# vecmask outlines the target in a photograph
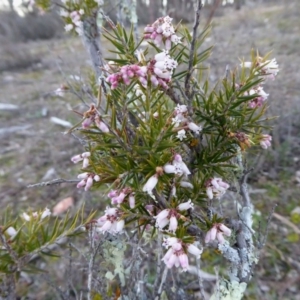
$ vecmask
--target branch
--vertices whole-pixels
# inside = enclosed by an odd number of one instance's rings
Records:
[[[90,56],[97,80],[98,81],[102,74],[102,67],[104,66],[102,57],[103,55],[101,50],[100,41],[100,35],[97,23],[97,14],[98,14],[97,10],[96,10],[92,12],[90,16],[83,21],[83,35],[82,37],[83,43],[86,49]]]
[[[252,168],[248,170],[243,170],[243,172],[242,176],[239,181],[240,187],[240,195],[241,195],[243,200],[243,204],[245,207],[249,207],[252,206],[251,201],[249,194],[247,183],[247,179],[249,174],[253,171],[253,168]]]
[[[202,2],[202,0],[197,0],[197,6],[195,12],[195,16],[193,28],[193,34],[191,43],[190,48],[189,61],[188,68],[188,72],[186,76],[185,83],[185,92],[188,98],[190,95],[190,80],[192,75],[193,69],[193,64],[195,52],[195,48],[197,35],[197,31],[200,21],[200,11],[203,5]]]

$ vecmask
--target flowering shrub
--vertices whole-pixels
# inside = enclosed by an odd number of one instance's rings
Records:
[[[211,88],[203,73],[203,64],[210,54],[211,48],[203,50],[201,46],[209,32],[209,26],[197,37],[197,17],[202,5],[198,5],[192,36],[186,27],[172,25],[172,19],[166,15],[144,29],[144,38],[149,42],[146,49],[139,48],[142,41],[136,41],[132,31],[128,34],[123,27],[108,20],[109,30],[105,29],[103,36],[112,43],[114,57],[107,58],[107,63],[101,66],[101,75],[97,80],[98,87],[97,103],[91,103],[86,111],[81,112],[82,118],[78,127],[85,141],[86,146],[83,153],[71,157],[74,163],[83,162],[76,188],[93,189],[107,189],[109,193],[100,200],[106,208],[105,214],[94,221],[91,227],[93,240],[104,234],[117,237],[128,232],[140,232],[140,240],[151,232],[152,239],[159,239],[162,235],[164,240],[159,247],[164,246],[167,250],[161,260],[165,265],[165,270],[179,268],[183,271],[189,271],[190,265],[199,259],[204,247],[215,247],[231,265],[229,273],[230,283],[225,291],[223,287],[224,299],[230,294],[233,286],[242,290],[249,281],[258,256],[253,240],[252,218],[253,208],[247,193],[245,180],[249,172],[244,165],[244,155],[250,147],[260,146],[265,149],[271,146],[271,136],[261,132],[267,128],[264,122],[268,94],[262,89],[265,80],[274,79],[278,72],[277,60],[252,54],[252,62],[242,62],[240,68],[227,72],[218,85]],[[80,5],[66,0],[65,4],[71,12],[62,11],[61,15],[66,19],[66,31],[74,29],[81,35],[85,35],[84,23],[88,9],[80,9]],[[242,197],[237,220],[227,219],[227,212],[220,209],[219,204],[227,190],[239,191]],[[157,283],[152,287],[156,294]],[[158,279],[162,274],[156,273]]]

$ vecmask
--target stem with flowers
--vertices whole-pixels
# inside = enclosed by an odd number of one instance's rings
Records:
[[[259,146],[265,149],[271,146],[271,136],[263,132],[269,128],[262,120],[267,110],[267,94],[263,88],[266,80],[274,80],[278,72],[278,66],[276,60],[253,53],[250,62],[241,61],[240,66],[231,72],[215,86],[211,88],[204,76],[204,65],[213,48],[202,49],[203,43],[210,30],[210,26],[198,34],[202,1],[197,0],[192,36],[185,26],[174,26],[169,16],[162,17],[145,27],[143,39],[136,41],[133,29],[128,33],[120,24],[107,23],[108,28],[103,28],[103,36],[112,44],[111,55],[104,63],[99,46],[99,33],[95,23],[96,15],[100,8],[98,1],[64,1],[62,13],[68,31],[74,30],[83,37],[95,69],[97,85],[104,76],[106,81],[101,83],[98,103],[91,103],[89,109],[82,112],[82,120],[78,127],[87,145],[81,154],[77,154],[71,159],[75,163],[82,162],[77,188],[100,190],[107,190],[107,195],[101,198],[106,209],[94,224],[95,235],[116,236],[137,232],[139,239],[155,240],[162,233],[165,251],[161,260],[165,265],[154,275],[156,284],[160,283],[159,296],[163,291],[172,297],[182,292],[188,298],[188,291],[180,289],[174,292],[167,286],[173,272],[187,272],[195,261],[200,259],[202,252],[217,249],[229,264],[226,275],[219,280],[210,299],[242,299],[259,256],[252,219],[253,207],[248,193],[246,180],[250,170],[245,168],[245,156],[249,148]],[[229,189],[237,190],[234,216],[228,207],[221,208],[220,202]],[[89,277],[89,291],[94,283]],[[140,47],[144,41],[148,42],[146,48]],[[157,298],[157,290],[152,290],[152,295]],[[131,292],[138,289],[137,283]]]

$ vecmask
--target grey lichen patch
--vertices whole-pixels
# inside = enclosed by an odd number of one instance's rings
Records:
[[[243,282],[241,284],[237,281],[232,281],[230,282],[226,280],[222,279],[216,289],[214,293],[211,297],[210,300],[241,300],[243,296],[247,286],[247,284]]]

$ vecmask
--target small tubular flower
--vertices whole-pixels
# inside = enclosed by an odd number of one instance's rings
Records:
[[[168,231],[174,233],[177,229],[178,225],[178,221],[177,220],[178,214],[176,210],[174,209],[164,209],[166,210],[162,210],[156,217],[154,217],[156,220],[156,227],[157,227],[161,230],[163,230],[169,223],[169,226]]]
[[[255,66],[260,68],[259,72],[258,70],[258,75],[262,76],[266,79],[270,79],[274,80],[279,70],[278,64],[275,58],[271,60],[263,61],[264,60],[260,57],[257,57],[256,61]],[[252,62],[244,62],[240,65],[245,68],[250,68],[253,66]]]
[[[190,122],[188,124],[188,128],[196,134],[198,135],[202,129],[202,127],[195,124],[196,123]]]
[[[163,244],[168,250],[162,259],[162,261],[166,264],[167,268],[172,268],[173,266],[178,267],[180,266],[183,270],[183,271],[187,271],[189,267],[189,263],[187,253],[185,252],[188,252],[192,254],[198,258],[201,255],[202,251],[195,246],[191,244],[187,244],[183,243],[180,239],[173,237],[171,237],[164,240]]]
[[[194,255],[195,256],[197,257],[195,258],[200,258],[200,254],[201,255],[203,251],[201,248],[201,250],[193,244],[189,244],[187,248],[188,252]]]
[[[206,185],[206,193],[209,199],[213,199],[214,197],[218,199],[222,197],[226,192],[226,191],[230,186],[220,178],[212,178],[208,180],[205,185]]]
[[[100,181],[100,176],[92,173],[85,172],[83,173],[82,173],[77,176],[77,177],[82,180],[77,184],[77,188],[79,188],[84,187],[85,191],[88,191],[92,186],[95,180],[96,182]]]
[[[77,155],[73,156],[71,159],[71,160],[73,163],[77,163],[81,161],[83,161],[83,168],[86,168],[89,164],[89,158],[91,154],[90,152],[84,152],[84,153]]]
[[[152,192],[155,187],[156,186],[158,182],[158,177],[156,173],[155,175],[151,176],[147,181],[145,185],[144,185],[142,190],[144,191],[142,192],[146,192],[150,195],[153,195]]]
[[[190,209],[194,209],[194,205],[191,200],[190,198],[187,202],[182,203],[177,206],[177,209],[180,211],[182,211]]]
[[[264,136],[263,134],[260,142],[260,144],[263,149],[267,149],[267,148],[271,147],[272,136],[265,134]]]
[[[47,206],[42,213],[41,216],[41,220],[45,218],[46,218],[46,217],[51,215],[51,212],[49,208],[48,210]]]
[[[134,193],[131,193],[129,196],[129,204],[130,208],[134,208],[135,206],[135,197]]]

